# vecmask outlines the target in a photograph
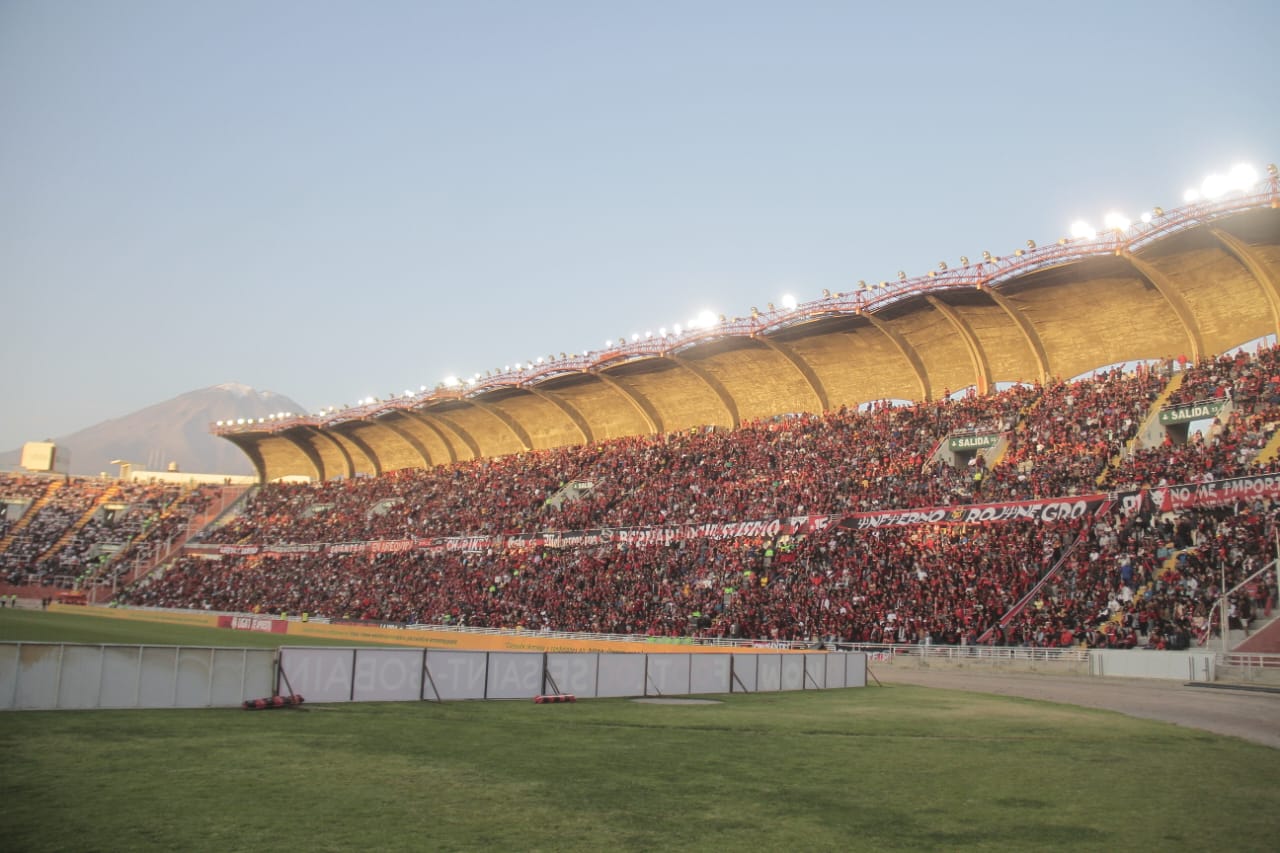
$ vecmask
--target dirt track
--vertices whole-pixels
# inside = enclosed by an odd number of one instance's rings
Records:
[[[1099,678],[1034,674],[981,674],[968,671],[908,670],[873,666],[873,673],[885,684],[898,683],[1020,697],[1111,710],[1137,717],[1164,721],[1248,740],[1280,750],[1280,693],[1251,691],[1218,687],[1189,686],[1176,682],[1141,679]]]

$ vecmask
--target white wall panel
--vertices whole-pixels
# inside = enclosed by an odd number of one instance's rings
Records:
[[[353,701],[414,701],[421,698],[424,651],[419,649],[360,649],[357,653],[354,672]]]
[[[486,694],[487,699],[510,699],[531,698],[542,692],[542,674],[543,654],[539,652],[530,653],[520,652],[490,652]]]
[[[591,697],[595,696],[599,654],[593,653],[548,653],[547,658],[547,670],[560,692],[572,694],[579,697]],[[546,685],[547,692],[553,691],[551,682]]]
[[[645,695],[687,695],[690,691],[690,654],[683,654],[664,653],[648,655],[647,676],[645,687]]]
[[[469,699],[481,699],[485,698],[487,653],[481,652],[466,652],[432,649],[427,654],[428,683],[423,696],[428,699],[438,698],[442,701]]]
[[[729,692],[731,655],[723,654],[692,654],[690,664],[690,694],[709,694]]]
[[[599,686],[597,695],[601,697],[636,696],[644,695],[645,654],[600,654],[599,659]]]

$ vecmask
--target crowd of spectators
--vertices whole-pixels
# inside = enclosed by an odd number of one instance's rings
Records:
[[[1066,521],[830,528],[806,536],[532,548],[504,545],[468,553],[413,548],[389,553],[211,554],[189,555],[121,597],[128,604],[230,611],[303,613],[331,618],[570,631],[870,642],[1177,647],[1213,634],[1212,603],[1269,559],[1265,546],[1277,526],[1277,510],[1264,500],[1245,506],[1165,512],[1160,506],[1119,504],[1101,515]],[[1280,422],[1280,357],[1266,349],[1257,356],[1235,355],[1185,367],[1171,403],[1228,397],[1233,407],[1213,428],[1187,442],[1135,450],[1135,439],[1169,380],[1171,369],[1106,370],[1079,381],[1014,386],[998,393],[949,395],[936,401],[767,419],[732,430],[698,429],[315,484],[273,484],[259,488],[238,516],[201,536],[206,544],[273,545],[339,543],[659,526],[825,515],[834,521],[857,513],[1093,494],[1104,490],[1213,479],[1261,470],[1255,459]],[[950,465],[943,442],[955,433],[1004,435],[1007,445],[1000,458]],[[1240,626],[1275,600],[1264,579],[1236,594],[1231,603]]]
[[[6,538],[7,546],[0,555],[0,570],[11,577],[47,574],[56,570],[57,562],[49,560],[49,553],[77,522],[82,521],[111,486],[106,481],[77,478],[44,480],[38,494],[28,506],[24,524],[14,524],[11,533]]]
[[[211,501],[211,489],[147,482],[120,482],[102,479],[0,474],[0,497],[5,505],[4,549],[0,552],[0,570],[11,583],[59,583],[67,585],[89,579],[96,571],[126,555],[136,555],[180,524],[184,525]],[[30,515],[23,524],[9,518],[16,505],[18,518]]]

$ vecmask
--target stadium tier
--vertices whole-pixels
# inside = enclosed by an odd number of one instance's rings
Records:
[[[183,555],[118,594],[122,604],[243,612],[285,612],[333,619],[607,633],[819,641],[1175,648],[1206,640],[1217,631],[1215,602],[1230,589],[1230,621],[1242,628],[1275,604],[1275,573],[1263,571],[1274,549],[1280,489],[1274,458],[1280,401],[1280,350],[1265,348],[1180,367],[1175,361],[1126,373],[1112,369],[1083,380],[901,406],[764,420],[732,430],[693,430],[338,481],[266,484],[184,545]],[[201,498],[199,489],[181,498],[144,489],[128,497],[129,511],[56,530],[34,523],[49,492],[65,490],[101,507],[116,486],[5,478],[5,503],[25,501],[28,509],[11,527],[2,556],[11,572],[33,551],[91,553],[93,535],[142,511],[141,528],[161,527],[164,507]],[[1190,430],[1181,413],[1215,411]]]

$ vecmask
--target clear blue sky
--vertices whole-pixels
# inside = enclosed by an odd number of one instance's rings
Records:
[[[942,261],[1059,238],[1076,218],[1174,205],[1207,172],[1280,160],[1279,3],[1253,2],[898,3],[776,2],[242,2],[0,0],[0,450],[73,431],[194,389],[232,380],[289,395],[311,410],[464,375],[685,321],[704,309],[736,316],[790,292],[802,301],[867,280],[922,274]]]

